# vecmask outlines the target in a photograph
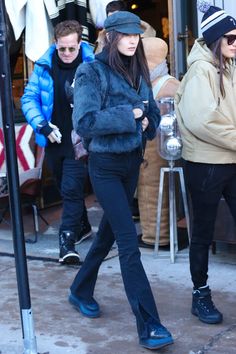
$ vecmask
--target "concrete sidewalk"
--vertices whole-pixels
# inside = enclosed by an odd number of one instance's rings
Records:
[[[95,297],[101,306],[102,316],[97,319],[90,319],[82,317],[67,301],[68,291],[70,285],[79,268],[75,266],[62,266],[57,263],[58,250],[57,229],[58,223],[55,219],[50,221],[50,228],[40,225],[44,229],[36,244],[27,244],[28,265],[31,299],[38,353],[45,354],[138,354],[151,352],[140,347],[138,343],[135,320],[126,298],[120,273],[117,251],[115,246],[101,267],[95,292]],[[236,251],[232,248],[218,247],[217,255],[210,255],[210,283],[216,305],[224,313],[224,322],[219,325],[206,325],[190,314],[192,285],[189,277],[188,248],[179,252],[174,264],[170,263],[169,251],[161,251],[156,259],[153,255],[153,250],[141,248],[143,263],[151,284],[162,322],[171,332],[175,340],[175,344],[155,352],[170,354],[236,354],[236,308],[235,304],[236,282],[235,270],[236,266]],[[18,354],[23,353],[23,344],[14,258],[12,256],[12,242],[6,228],[0,227],[0,270],[1,274],[0,281],[1,292],[0,307],[0,354]],[[89,217],[95,231],[103,211],[93,202],[89,208]],[[92,241],[90,238],[79,246],[80,255],[85,256]],[[30,231],[26,231],[28,238]]]

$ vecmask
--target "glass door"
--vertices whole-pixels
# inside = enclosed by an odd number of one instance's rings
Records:
[[[171,71],[173,75],[177,78],[181,80],[187,69],[187,57],[197,35],[198,31],[197,15],[196,0],[169,0],[168,4],[169,10],[169,17],[172,18],[172,27],[170,40],[171,62]]]

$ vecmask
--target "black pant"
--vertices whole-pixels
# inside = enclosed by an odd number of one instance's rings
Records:
[[[140,164],[142,159],[140,151],[138,150],[133,152],[120,154],[98,153],[90,153],[89,162],[89,172],[94,191],[104,211],[104,215],[100,224],[98,232],[86,258],[71,287],[71,292],[76,295],[89,300],[93,295],[94,290],[100,265],[108,253],[115,239],[118,247],[120,266],[126,294],[136,319],[138,333],[140,338],[144,338],[148,336],[148,325],[151,323],[160,323],[159,317],[149,282],[145,273],[140,257],[136,228],[132,219],[131,208],[134,192],[136,188]]]
[[[76,160],[73,158],[65,157],[62,155],[56,153],[56,149],[47,149],[46,152],[46,157],[48,165],[53,175],[57,182],[58,187],[62,198],[62,212],[61,223],[59,232],[63,231],[71,231],[76,233],[80,232],[80,225],[81,219],[87,221],[87,211],[85,206],[84,195],[84,189],[87,176],[87,163],[83,160]]]
[[[186,182],[191,198],[193,213],[193,221],[192,234],[190,248],[190,268],[192,280],[195,288],[203,286],[207,284],[208,274],[208,266],[209,248],[213,241],[215,223],[219,202],[222,196],[224,197],[230,209],[232,215],[236,223],[236,164],[215,164],[195,163],[187,161],[185,163],[185,172]]]

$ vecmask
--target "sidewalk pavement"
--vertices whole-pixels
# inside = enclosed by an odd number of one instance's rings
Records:
[[[57,231],[60,215],[60,207],[54,207],[42,212],[43,216],[49,221],[49,227],[41,221],[38,242],[34,244],[26,244],[28,270],[31,296],[31,304],[33,315],[38,354],[139,354],[151,352],[138,345],[135,319],[125,296],[120,271],[116,245],[111,251],[101,267],[95,291],[95,297],[101,306],[102,316],[96,319],[90,319],[83,317],[71,307],[67,300],[69,287],[79,268],[78,266],[62,266],[57,262],[58,252],[58,240]],[[190,313],[192,285],[189,274],[188,249],[180,250],[173,265],[170,261],[170,255],[168,250],[160,250],[158,256],[154,257],[153,250],[141,248],[142,260],[153,290],[162,322],[171,332],[175,341],[173,345],[154,352],[165,354],[236,354],[236,308],[235,304],[236,282],[235,270],[236,266],[236,251],[232,246],[218,245],[216,255],[210,254],[209,281],[216,305],[224,313],[224,322],[219,325],[208,325],[201,322]],[[2,223],[0,227],[0,285],[1,289],[0,312],[0,354],[19,354],[24,353],[14,258],[13,254],[11,230],[9,226]],[[95,233],[103,212],[93,196],[87,202],[89,217]],[[31,216],[24,216],[25,238],[32,238],[32,225]],[[93,238],[93,236],[77,247],[83,259],[85,257]]]

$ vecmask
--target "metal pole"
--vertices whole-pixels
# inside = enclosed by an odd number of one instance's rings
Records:
[[[24,354],[37,354],[36,338],[34,334],[34,329],[31,304],[26,257],[23,223],[20,204],[19,181],[16,153],[15,134],[13,118],[13,103],[9,61],[9,51],[7,39],[6,14],[5,4],[4,0],[0,0],[0,94],[2,117],[2,123],[4,135],[6,163],[7,167],[8,184],[12,225],[14,252],[15,256],[15,260],[19,302],[21,313],[22,328],[24,343]]]
[[[176,223],[175,216],[175,186],[173,166],[173,162],[169,160],[169,167],[170,165],[169,172],[169,209],[170,237],[170,252],[171,262],[174,263],[175,261],[175,241],[176,237],[175,230],[176,230],[175,223]]]
[[[164,182],[164,178],[165,168],[161,168],[160,171],[159,191],[158,195],[157,210],[156,231],[155,244],[154,251],[154,255],[156,255],[157,256],[159,249],[160,234],[161,222],[161,214],[163,198]]]

